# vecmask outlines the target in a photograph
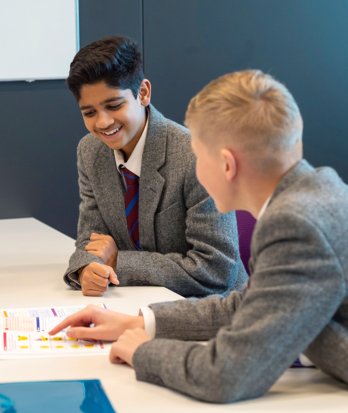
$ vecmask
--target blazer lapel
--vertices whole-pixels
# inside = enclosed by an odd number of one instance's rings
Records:
[[[293,166],[284,176],[280,181],[272,195],[268,205],[264,214],[267,214],[267,209],[278,196],[283,192],[287,190],[293,183],[298,181],[303,176],[304,176],[315,169],[305,160],[301,159],[298,163]],[[253,235],[251,242],[251,257],[249,263],[249,267],[251,275],[254,270],[254,266],[256,257],[256,243],[255,238]],[[254,230],[254,234],[257,232],[258,224],[259,221],[257,221]],[[262,216],[260,220],[262,220]]]
[[[95,166],[96,176],[96,187],[101,195],[98,201],[103,212],[103,216],[119,249],[135,249],[129,237],[125,213],[124,198],[124,194],[125,190],[122,178],[117,169],[114,156],[113,151],[103,144],[97,155],[94,166]]]
[[[284,191],[294,183],[298,181],[301,177],[306,175],[310,172],[314,170],[314,169],[306,160],[302,159],[292,167],[283,177],[278,184],[276,188],[271,197],[269,204],[271,204],[274,199],[281,193]]]
[[[159,171],[161,167],[165,162],[167,134],[167,127],[165,119],[154,107],[149,106],[149,123],[147,136],[143,154],[141,173],[139,184],[139,222],[140,242],[143,249],[149,251],[156,251],[156,246],[154,220],[156,212],[162,193],[165,181]]]

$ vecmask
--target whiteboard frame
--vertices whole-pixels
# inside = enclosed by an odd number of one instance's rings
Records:
[[[0,36],[1,40],[0,45],[0,82],[48,80],[66,79],[69,72],[70,63],[80,46],[79,25],[79,0],[36,0],[31,1],[27,0],[0,0],[1,9],[0,24]],[[62,30],[59,34],[53,33],[53,29],[58,30],[58,22],[50,25],[42,24],[45,16],[40,14],[47,12],[49,7],[42,7],[37,14],[33,13],[26,16],[22,13],[28,14],[28,2],[37,6],[39,1],[45,6],[49,6],[51,17],[55,19],[54,10],[68,5],[68,23],[65,18],[63,22],[68,24],[65,36]],[[28,36],[26,21],[30,25],[34,33],[32,37],[39,41],[34,45],[33,41],[25,43]],[[2,32],[7,27],[11,30],[7,37]],[[37,60],[28,58],[28,50],[35,56]],[[25,19],[23,25],[17,24],[19,19]],[[26,59],[30,64],[26,66],[22,61]],[[6,6],[8,10],[11,15],[6,15]],[[23,8],[17,7],[22,2]],[[65,49],[57,49],[63,45]],[[28,46],[33,45],[32,49]]]

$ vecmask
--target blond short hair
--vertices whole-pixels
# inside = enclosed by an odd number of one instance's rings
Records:
[[[300,112],[294,98],[285,86],[269,75],[257,70],[247,70],[224,75],[211,82],[200,91],[190,102],[186,114],[185,123],[189,128],[194,127],[198,134],[199,138],[212,143],[221,136],[231,143],[235,143],[245,150],[255,152],[263,149],[277,151],[290,150],[302,137],[302,120]]]

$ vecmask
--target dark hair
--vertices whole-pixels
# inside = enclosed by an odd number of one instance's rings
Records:
[[[83,85],[88,84],[92,84],[103,81],[109,86],[122,89],[130,89],[136,99],[140,85],[144,77],[141,55],[135,42],[130,38],[119,36],[110,36],[91,43],[79,50],[70,65],[70,70],[67,82],[69,88],[78,101],[80,98],[80,92]]]

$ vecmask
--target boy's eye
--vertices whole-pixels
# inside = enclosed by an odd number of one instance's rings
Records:
[[[84,112],[82,113],[83,117],[91,117],[93,116],[95,112],[93,111],[86,111],[88,112]]]
[[[122,105],[121,102],[120,104],[113,105],[109,105],[108,104],[107,109],[110,110],[114,111],[119,109]]]

